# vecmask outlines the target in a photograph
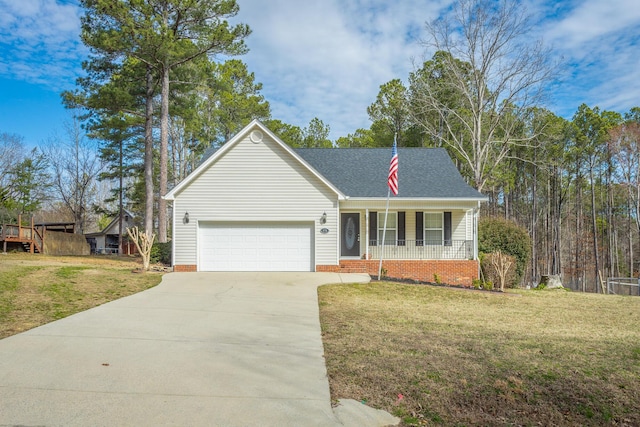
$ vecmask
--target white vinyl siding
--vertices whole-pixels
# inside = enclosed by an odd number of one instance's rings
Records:
[[[473,240],[473,235],[474,231],[473,227],[474,219],[474,211],[472,210],[467,210],[465,214],[464,220],[466,223],[466,229],[465,240]]]
[[[199,222],[305,222],[314,224],[312,244],[315,264],[336,265],[338,260],[338,216],[337,194],[315,176],[282,147],[265,134],[262,142],[255,143],[250,140],[247,132],[246,138],[240,140],[175,196],[174,207],[176,220],[174,234],[174,265],[197,265],[197,231]],[[186,225],[181,220],[185,212],[189,213],[190,222]],[[319,222],[323,211],[327,213],[326,225]],[[330,229],[329,233],[323,234],[318,231],[322,228]]]
[[[467,211],[452,211],[451,220],[452,233],[451,238],[454,241],[473,240],[473,231],[472,226],[468,225],[467,220]]]

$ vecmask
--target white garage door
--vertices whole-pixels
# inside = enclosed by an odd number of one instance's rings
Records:
[[[261,223],[201,223],[199,227],[199,271],[313,271],[312,253],[312,226],[307,224]]]

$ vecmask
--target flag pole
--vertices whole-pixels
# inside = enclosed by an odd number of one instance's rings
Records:
[[[383,233],[381,245],[380,258],[378,273],[378,280],[381,280],[382,266],[386,237],[387,222],[388,216],[389,204],[392,184],[390,180],[394,179],[395,183],[394,188],[394,195],[397,195],[397,133],[394,133],[394,142],[388,180],[387,179],[388,186],[388,190],[386,206],[384,220]]]
[[[378,281],[381,278],[382,266],[386,236],[387,220],[389,207],[390,193],[391,191],[389,187],[388,192],[386,206],[384,221],[383,232],[383,236],[381,246],[381,252],[379,264],[378,277]]]

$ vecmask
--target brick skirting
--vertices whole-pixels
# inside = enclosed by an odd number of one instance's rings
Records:
[[[441,283],[445,284],[466,286],[471,287],[473,279],[478,279],[479,261],[471,260],[384,260],[383,265],[386,277],[397,279],[409,279],[426,282],[435,282],[435,275],[437,274]],[[365,272],[373,277],[377,277],[380,260],[341,260],[339,265],[316,265],[316,271],[321,272]]]
[[[478,278],[478,261],[470,260],[385,260],[382,265],[386,276],[395,279],[409,279],[426,282],[436,282],[434,274],[437,274],[441,283],[453,285],[472,286],[472,280]],[[316,265],[316,272],[365,273],[377,278],[379,264],[379,260],[341,260],[339,265]],[[173,268],[174,272],[197,272],[197,265],[175,265]]]
[[[173,267],[173,271],[176,272],[196,272],[197,270],[197,265],[174,265]]]

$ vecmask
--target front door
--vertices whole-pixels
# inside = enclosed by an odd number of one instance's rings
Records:
[[[346,257],[360,257],[360,225],[359,223],[360,213],[341,213],[341,256]]]

